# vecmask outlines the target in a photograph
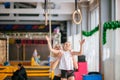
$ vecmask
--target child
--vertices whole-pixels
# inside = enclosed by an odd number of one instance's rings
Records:
[[[53,79],[54,80],[61,80],[61,72],[58,66],[59,63],[61,58],[61,53],[57,54],[57,55],[53,53],[52,54],[50,58],[51,70],[54,70],[54,75],[55,75]],[[54,49],[58,50],[62,50],[62,49],[61,45],[57,44],[56,44],[54,48]],[[77,63],[74,58],[74,56],[71,58],[73,58],[73,62],[75,69],[78,69],[78,67]]]
[[[33,55],[31,59],[31,65],[40,65],[41,61],[40,60],[40,54],[39,56],[36,48],[33,53]]]
[[[82,46],[85,40],[82,40],[80,43],[80,47],[81,45],[80,50],[79,52],[72,51],[71,53],[71,44],[68,42],[66,42],[63,46],[63,50],[56,50],[52,48],[48,37],[46,35],[47,42],[48,40],[48,44],[50,51],[51,51],[57,54],[60,53],[62,53],[62,56],[60,60],[59,68],[61,71],[61,80],[68,80],[66,79],[70,80],[68,79],[73,80],[74,80],[74,67],[73,63],[74,65],[73,61],[73,57],[71,56],[76,55],[81,55],[82,51]]]

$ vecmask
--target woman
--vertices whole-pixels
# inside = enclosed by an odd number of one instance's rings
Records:
[[[60,60],[61,54],[60,53],[56,55],[57,54],[52,53],[52,55],[50,57],[50,62],[51,70],[54,71],[54,76],[53,80],[61,80],[61,76],[60,78],[61,74],[61,73],[58,66]],[[61,45],[57,44],[58,45],[55,45],[54,49],[59,50],[61,50],[62,46],[61,48]]]
[[[27,80],[27,74],[25,69],[21,63],[19,63],[18,66],[18,70],[17,70],[13,73],[12,80]]]

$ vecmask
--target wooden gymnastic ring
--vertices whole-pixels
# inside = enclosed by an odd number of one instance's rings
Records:
[[[78,9],[74,11],[72,15],[73,22],[76,24],[80,24],[82,20],[82,15],[80,9]],[[78,21],[75,20],[75,16],[76,14],[80,15],[80,20]]]

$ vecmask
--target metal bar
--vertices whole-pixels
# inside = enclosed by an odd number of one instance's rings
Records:
[[[103,29],[101,21],[101,1],[103,0],[99,0],[99,17],[100,15],[99,20],[99,72],[103,74],[103,66],[102,59],[103,51],[102,38],[103,35],[102,32]]]
[[[44,2],[44,0],[0,0],[0,2]],[[74,2],[74,0],[51,0],[51,2]]]
[[[8,16],[4,16],[6,17],[0,17],[0,20],[9,20],[10,23],[10,20],[29,20],[30,21],[31,19],[34,23],[35,21],[32,20],[38,20],[41,21],[41,20],[44,21],[45,19],[45,17],[41,16],[40,17],[38,16],[33,17],[32,15],[32,17],[24,16],[25,17],[21,16],[14,17]],[[62,16],[58,16],[56,17],[52,16],[51,20],[60,21],[67,20],[71,20],[72,19],[70,15],[60,15]],[[47,18],[49,19],[48,15]],[[47,14],[48,14],[48,13],[47,12]]]
[[[0,9],[0,14],[12,13],[25,14],[44,14],[44,9]],[[72,14],[73,12],[73,10],[71,9],[66,9],[68,10],[64,9],[63,10],[61,9],[53,9],[52,11],[51,9],[51,14]],[[68,5],[68,7],[69,7],[69,6]]]

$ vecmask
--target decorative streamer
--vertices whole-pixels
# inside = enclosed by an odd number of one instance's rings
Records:
[[[103,45],[106,44],[107,40],[106,42],[106,34],[107,30],[112,30],[110,29],[117,30],[115,29],[120,28],[120,21],[113,21],[109,22],[105,22],[103,25],[103,41],[102,39]],[[87,37],[91,36],[99,30],[99,26],[96,26],[93,30],[89,31],[82,31],[82,35],[86,36]]]

